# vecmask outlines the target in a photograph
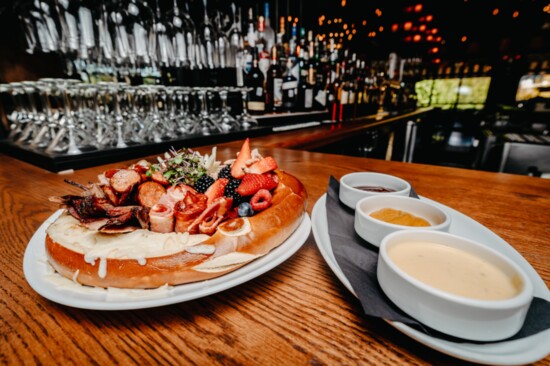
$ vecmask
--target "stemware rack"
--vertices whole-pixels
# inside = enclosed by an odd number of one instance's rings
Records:
[[[79,154],[55,153],[47,153],[42,149],[38,149],[11,141],[6,138],[0,140],[0,152],[53,172],[60,172],[72,169],[79,169],[159,154],[166,152],[171,148],[195,147],[215,144],[275,133],[273,128],[278,126],[289,125],[313,121],[326,121],[329,116],[327,111],[316,111],[314,112],[288,113],[270,114],[254,117],[259,121],[259,125],[246,130],[223,132],[207,135],[196,134],[159,142],[151,142],[129,145],[123,148],[111,148],[99,150],[83,149]]]

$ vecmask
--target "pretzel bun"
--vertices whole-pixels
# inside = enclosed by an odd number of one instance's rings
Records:
[[[230,219],[221,224],[212,236],[183,233],[157,233],[141,229],[130,233],[118,234],[105,234],[90,230],[80,225],[78,221],[65,212],[48,228],[45,242],[48,261],[58,273],[81,284],[98,287],[137,288],[155,288],[165,285],[177,285],[214,278],[235,270],[255,259],[264,255],[285,241],[298,227],[305,213],[307,195],[304,187],[298,179],[288,173],[278,170],[279,183],[273,192],[272,206],[251,217]]]

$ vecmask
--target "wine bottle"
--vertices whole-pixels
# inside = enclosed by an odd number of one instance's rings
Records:
[[[292,69],[293,65],[292,60],[288,57],[286,65],[286,70],[283,79],[282,87],[283,93],[283,110],[288,112],[292,112],[296,110],[297,103],[298,85],[298,80],[293,74]]]
[[[258,65],[258,58],[257,49],[253,47],[252,58],[252,67],[246,75],[245,86],[249,88],[247,108],[249,113],[255,115],[260,115],[265,113],[265,94],[264,83],[265,81],[264,76]]]
[[[283,91],[282,87],[283,79],[283,72],[278,60],[277,47],[273,46],[271,50],[271,63],[267,73],[266,86],[266,112],[281,112],[283,105]]]

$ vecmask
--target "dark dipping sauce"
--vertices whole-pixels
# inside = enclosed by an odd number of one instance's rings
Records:
[[[366,191],[373,192],[396,192],[396,190],[394,189],[381,186],[354,186],[354,188]]]

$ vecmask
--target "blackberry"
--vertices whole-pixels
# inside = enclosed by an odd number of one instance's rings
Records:
[[[218,179],[222,178],[226,178],[230,179],[234,178],[231,175],[231,166],[227,165],[226,164],[218,173]]]
[[[195,181],[194,187],[199,193],[203,193],[213,184],[215,180],[213,178],[206,174],[205,174]]]
[[[233,206],[237,206],[238,205],[245,200],[243,198],[238,192],[237,194],[236,190],[242,181],[240,179],[230,178],[229,182],[228,183],[225,187],[224,194],[224,196],[228,197],[233,198]]]

